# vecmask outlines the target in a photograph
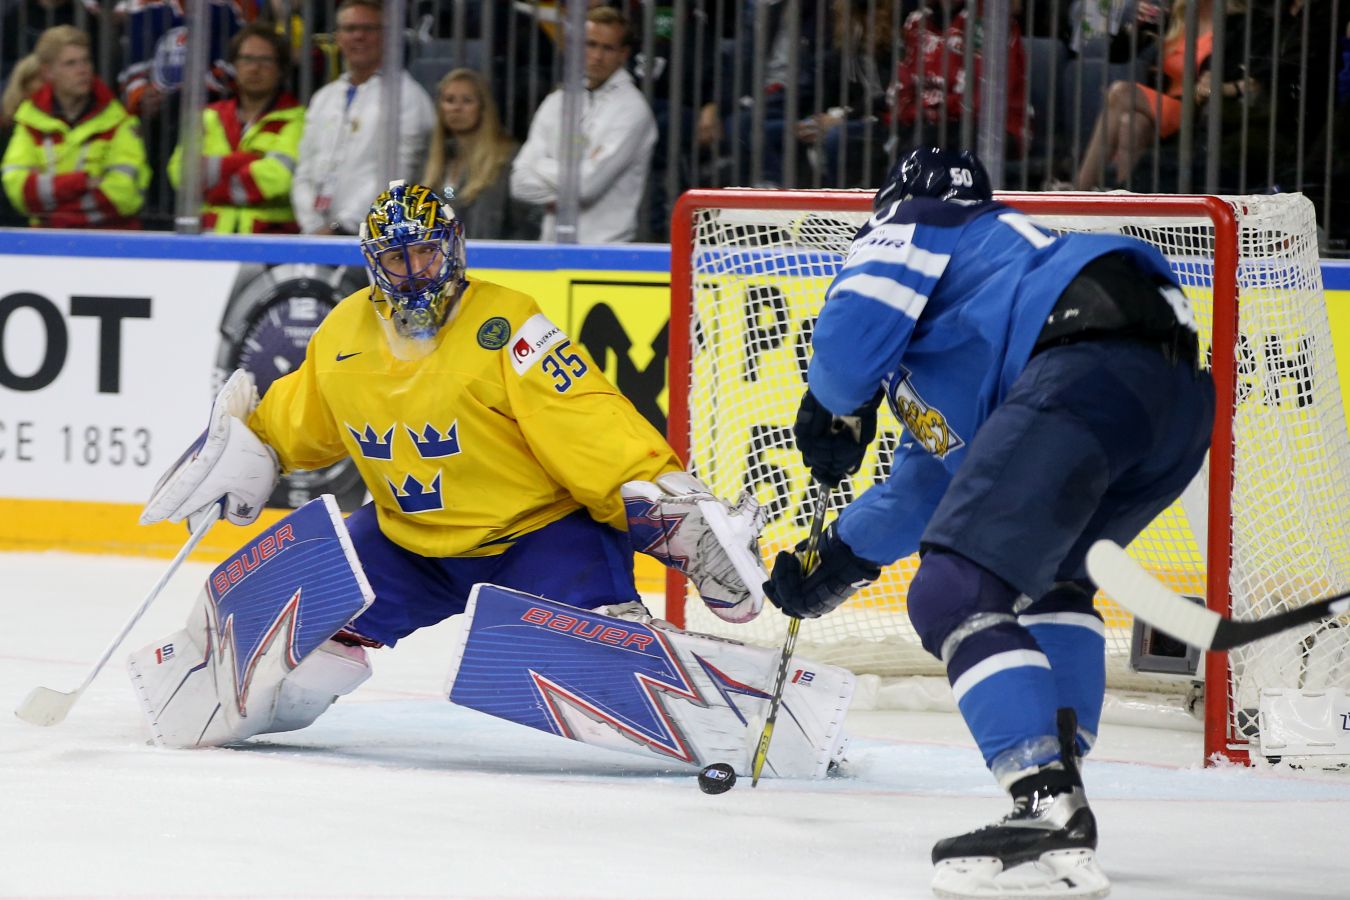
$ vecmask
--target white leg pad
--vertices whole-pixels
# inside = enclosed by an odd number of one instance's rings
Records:
[[[364,649],[327,640],[291,670],[282,663],[280,652],[267,652],[257,662],[242,715],[236,698],[231,659],[221,659],[209,620],[205,595],[194,608],[187,627],[131,655],[127,665],[155,744],[179,748],[234,744],[258,734],[295,730],[311,724],[341,695],[349,693],[370,677],[371,669]]]
[[[372,671],[365,649],[359,646],[350,646],[329,639],[280,682],[274,720],[266,732],[281,732],[301,729],[311,724],[341,696],[352,692],[371,676]]]

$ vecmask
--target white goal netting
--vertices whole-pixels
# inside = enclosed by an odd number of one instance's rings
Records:
[[[1181,593],[1205,596],[1209,578],[1227,569],[1231,608],[1237,617],[1263,615],[1343,589],[1350,583],[1350,448],[1320,275],[1312,205],[1300,195],[1222,198],[1237,220],[1212,218],[1201,205],[1181,209],[1177,198],[1097,195],[1009,194],[1005,199],[1050,229],[1125,233],[1153,243],[1166,255],[1195,305],[1207,353],[1216,333],[1229,336],[1214,363],[1216,377],[1234,386],[1220,389],[1219,437],[1232,433],[1231,493],[1221,465],[1216,489],[1199,484],[1134,542],[1130,552]],[[790,436],[809,354],[811,327],[825,291],[857,228],[870,213],[870,194],[736,191],[689,196],[693,227],[673,238],[672,340],[687,328],[687,347],[672,347],[672,403],[687,391],[687,417],[672,409],[672,441],[716,493],[732,498],[748,487],[770,511],[762,548],[766,561],[804,537],[810,513],[810,481]],[[1241,751],[1254,735],[1260,688],[1350,686],[1350,630],[1334,620],[1233,652],[1218,694],[1228,712],[1222,733],[1210,735],[1207,748]],[[906,617],[906,590],[917,561],[908,558],[887,569],[881,579],[830,616],[803,623],[798,653],[882,676],[942,673],[920,646]],[[1108,626],[1108,679],[1113,688],[1167,690],[1178,683],[1130,670],[1131,619],[1100,594],[1097,600]],[[684,608],[689,628],[771,646],[781,645],[787,621],[771,609],[748,626],[729,626],[709,614],[694,594],[671,597],[669,608]],[[860,470],[834,494],[834,509],[885,476],[902,430],[883,405],[879,433]],[[1222,536],[1231,523],[1229,566],[1223,558],[1206,567],[1206,535]],[[688,259],[688,283],[679,275]]]

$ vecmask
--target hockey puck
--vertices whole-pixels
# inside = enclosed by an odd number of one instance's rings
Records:
[[[720,794],[729,790],[735,785],[737,776],[732,767],[725,763],[715,763],[707,766],[699,773],[698,780],[700,790],[707,794]]]

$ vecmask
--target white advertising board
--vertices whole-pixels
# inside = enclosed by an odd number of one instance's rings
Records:
[[[143,503],[164,467],[181,453],[204,427],[211,398],[214,366],[221,340],[219,327],[240,263],[8,256],[0,257],[0,486],[0,496]]]

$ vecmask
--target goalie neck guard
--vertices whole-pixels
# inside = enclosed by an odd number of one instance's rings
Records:
[[[405,359],[417,359],[434,350],[437,335],[466,284],[463,224],[436,193],[425,186],[395,181],[374,200],[360,230],[361,247],[372,286],[371,298],[395,356]]]

